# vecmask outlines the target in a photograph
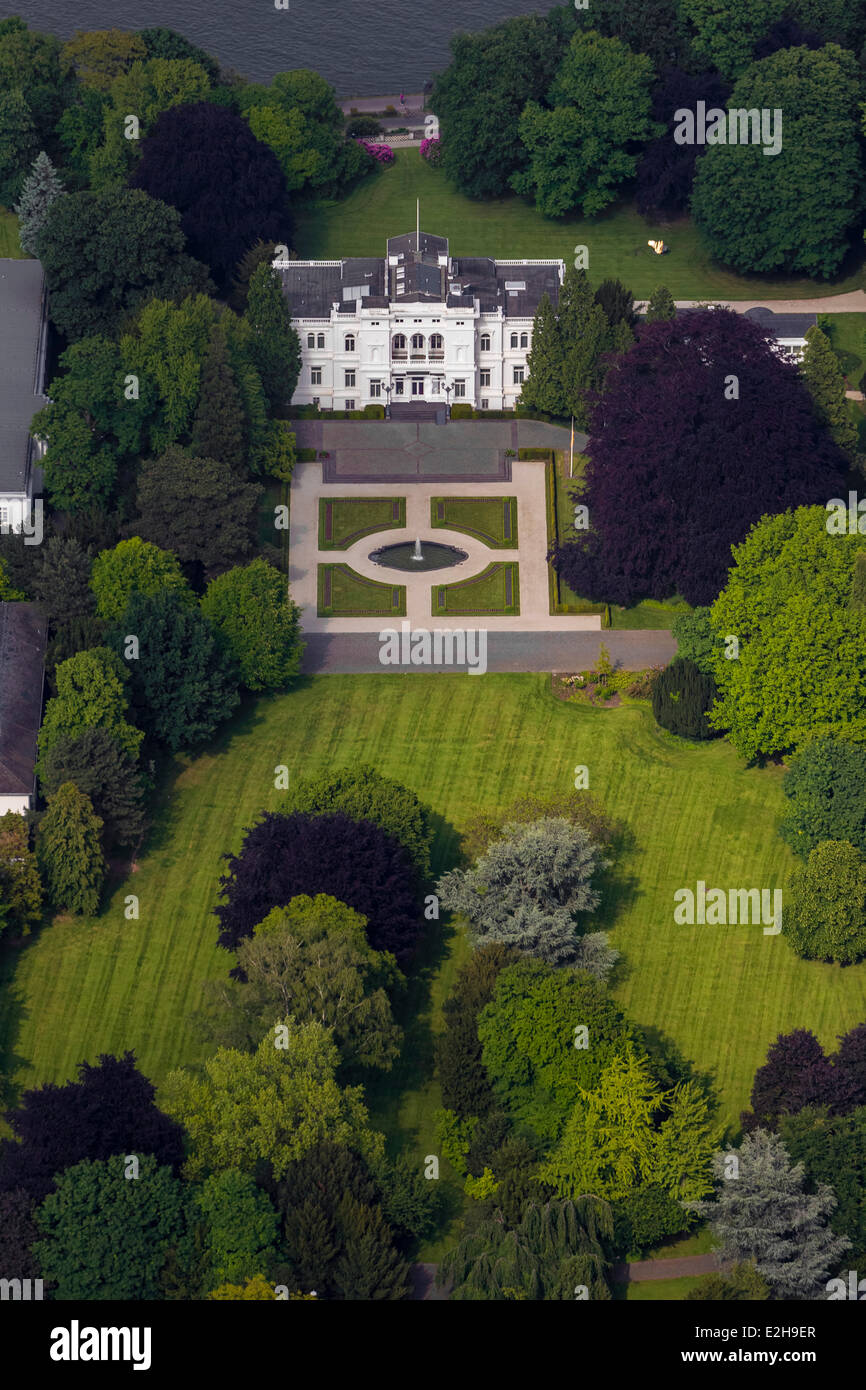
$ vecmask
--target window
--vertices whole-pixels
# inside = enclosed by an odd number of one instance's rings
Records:
[[[489,407],[488,399],[482,398],[481,403],[481,408],[486,411]]]
[[[382,382],[379,380],[370,381],[370,392],[371,398],[380,398],[382,393]]]
[[[313,367],[311,370],[311,385],[322,385],[322,371],[321,367]]]
[[[520,348],[528,348],[529,344],[528,337],[528,333],[525,332],[520,334]]]
[[[440,395],[442,390],[442,378],[433,378],[431,386],[431,395]]]
[[[325,349],[325,333],[319,333],[317,337],[317,349]]]
[[[346,399],[344,403],[344,409],[347,411],[355,411],[355,401],[352,399]]]
[[[513,367],[513,382],[515,385],[523,383],[525,370],[523,367]]]
[[[307,336],[307,349],[315,349],[315,335],[310,332]]]
[[[510,344],[511,348],[517,348],[519,344],[518,335],[517,333],[512,333],[510,336]]]
[[[490,370],[482,370],[480,373],[480,385],[483,387],[489,387],[491,383],[491,375]]]
[[[420,351],[424,349],[425,344],[425,340],[422,334],[413,334],[411,340],[411,346],[413,351]]]
[[[345,353],[355,353],[355,336],[350,334],[345,337],[344,346]]]
[[[405,351],[406,347],[406,340],[405,336],[401,334],[394,335],[392,342],[392,349],[396,351]]]
[[[465,398],[466,394],[466,384],[465,380],[458,380],[454,382],[454,392],[455,398]]]
[[[398,377],[395,381],[394,391],[396,396],[402,396],[404,393],[404,379]]]
[[[355,380],[355,370],[346,370],[344,373],[344,387],[354,387],[356,383]]]
[[[0,506],[0,528],[7,529],[9,522],[9,509],[5,506]]]
[[[485,333],[481,335],[480,346],[481,351],[491,351],[491,339],[489,334]]]
[[[443,350],[443,336],[437,333],[430,336],[430,344],[429,344],[431,351],[439,351]]]

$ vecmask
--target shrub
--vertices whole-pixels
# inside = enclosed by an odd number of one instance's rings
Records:
[[[370,115],[353,115],[346,128],[346,135],[353,138],[362,137],[367,138],[382,135],[382,128],[377,117]]]
[[[394,160],[394,153],[391,147],[385,144],[377,144],[364,139],[360,139],[356,142],[375,160],[381,164],[391,164]]]
[[[662,1241],[683,1231],[690,1223],[690,1219],[679,1202],[658,1185],[648,1185],[637,1189],[613,1205],[615,1241],[616,1248],[623,1254],[642,1253],[659,1245]]]
[[[796,953],[807,959],[830,960],[849,965],[866,955],[866,862],[860,851],[846,841],[827,840],[820,843],[811,851],[807,864],[793,874],[786,896],[782,930]]]
[[[677,658],[660,673],[653,685],[652,694],[653,713],[658,724],[681,737],[696,739],[708,739],[716,736],[707,719],[707,712],[715,701],[717,690],[712,677],[704,674],[691,660]]]
[[[421,157],[425,159],[431,166],[436,167],[441,166],[442,156],[442,151],[441,140],[437,137],[423,139],[420,146]]]
[[[472,406],[467,403],[455,403],[451,408],[451,415],[452,419],[470,419],[474,417],[475,412]]]

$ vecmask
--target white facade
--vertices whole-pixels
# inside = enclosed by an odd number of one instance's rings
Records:
[[[534,316],[530,267],[544,269],[558,288],[565,274],[562,261],[490,261],[484,296],[472,293],[471,274],[465,284],[449,282],[461,263],[439,258],[447,288],[439,299],[429,295],[379,295],[368,308],[361,287],[357,298],[346,300],[355,290],[345,290],[342,298],[332,297],[329,311],[316,314],[300,311],[290,297],[293,324],[301,340],[302,368],[293,403],[314,404],[325,410],[359,410],[371,403],[450,405],[465,403],[479,409],[512,409],[520,397],[532,335]],[[276,261],[275,268],[300,276],[322,274],[351,276],[350,262]],[[399,257],[389,255],[383,274],[388,278]],[[519,301],[520,314],[508,314],[509,298]]]

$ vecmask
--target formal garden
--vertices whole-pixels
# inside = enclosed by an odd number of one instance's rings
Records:
[[[0,534],[3,602],[40,604],[49,638],[33,812],[0,816],[0,1270],[45,1281],[48,1298],[72,1300],[403,1300],[422,1261],[455,1300],[816,1301],[866,1258],[866,711],[866,542],[855,512],[830,525],[827,504],[862,481],[864,462],[844,380],[863,362],[859,326],[847,320],[810,330],[801,368],[780,359],[755,321],[723,309],[675,315],[674,297],[787,297],[852,287],[860,256],[860,19],[799,2],[783,21],[730,4],[721,26],[696,2],[628,7],[601,0],[588,17],[567,6],[466,37],[433,88],[442,146],[384,161],[351,135],[327,82],[297,70],[253,85],[168,29],[80,32],[66,44],[12,19],[0,22],[0,183],[2,244],[40,256],[63,349],[33,427],[45,444],[45,541]],[[381,255],[386,237],[412,224],[419,192],[427,225],[450,236],[452,255],[561,256],[568,267],[557,305],[539,305],[522,408],[545,420],[575,420],[580,450],[520,451],[508,493],[326,489],[288,423],[302,355],[271,256],[283,235],[300,256]],[[542,617],[597,616],[608,627],[671,628],[678,655],[662,669],[623,670],[602,645],[591,671],[308,675],[292,526],[311,538],[309,620],[402,619],[414,583],[434,619],[525,620],[533,571],[522,547],[537,527]],[[784,98],[794,134],[777,165],[758,150],[684,148],[670,139],[674,110],[705,85],[747,106]],[[426,525],[490,550],[475,574],[401,580],[361,574],[349,561],[408,528],[420,497]],[[719,1256],[720,1269],[651,1283],[627,1282],[622,1267],[644,1259]],[[560,145],[578,119],[601,141],[595,163]],[[665,227],[664,286],[646,238],[655,218]],[[145,112],[139,142],[118,134],[133,101]],[[591,277],[571,248],[591,247]]]

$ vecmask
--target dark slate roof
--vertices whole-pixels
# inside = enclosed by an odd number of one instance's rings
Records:
[[[341,265],[305,265],[299,262],[292,262],[286,267],[278,270],[291,314],[297,318],[329,318],[332,304],[342,302],[342,286]]]
[[[0,263],[0,489],[11,493],[27,491],[33,443],[30,433],[31,418],[47,401],[42,393],[44,365],[45,330],[43,308],[43,271],[39,261],[2,259]]]
[[[0,602],[0,795],[29,795],[34,789],[34,773],[42,706],[45,649],[47,625],[39,605],[19,602]]]
[[[429,258],[437,264],[439,256],[448,256],[448,242],[447,238],[421,231],[420,236],[420,257]],[[418,238],[416,231],[387,239],[387,256],[406,256],[419,254]]]
[[[757,307],[746,311],[745,316],[755,320],[776,338],[803,338],[809,328],[817,324],[817,313],[777,313],[767,307]]]
[[[538,265],[500,265],[496,265],[496,276],[498,303],[508,317],[534,317],[545,291],[549,296],[554,307],[558,304],[560,286],[558,266],[554,264]],[[522,290],[509,290],[507,286],[522,282],[526,287]]]

